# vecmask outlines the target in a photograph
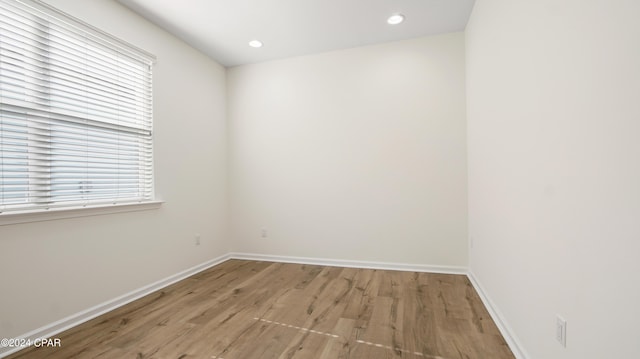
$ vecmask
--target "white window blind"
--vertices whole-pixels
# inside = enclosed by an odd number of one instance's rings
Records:
[[[0,213],[10,213],[73,207],[153,201],[152,134],[152,72],[153,56],[37,1],[27,0],[0,0]]]

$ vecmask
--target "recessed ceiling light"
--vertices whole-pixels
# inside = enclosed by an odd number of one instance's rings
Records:
[[[391,25],[396,25],[402,23],[405,19],[404,15],[400,14],[396,14],[392,15],[387,19],[387,23]]]
[[[251,47],[255,48],[259,48],[263,46],[263,43],[261,41],[257,40],[252,40],[248,43]]]

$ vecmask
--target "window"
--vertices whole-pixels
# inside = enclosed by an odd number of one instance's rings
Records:
[[[26,0],[0,0],[0,214],[58,209],[153,201],[152,134],[152,56],[56,10],[38,1]]]

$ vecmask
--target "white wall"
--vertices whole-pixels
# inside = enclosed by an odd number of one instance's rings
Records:
[[[478,0],[466,31],[469,176],[469,233],[474,242],[469,266],[532,359],[640,358],[640,281],[640,128],[640,2],[633,0],[556,1],[552,0]],[[555,341],[555,314],[561,314],[568,322],[566,350]]]
[[[338,51],[233,68],[227,74],[230,141],[231,222],[234,251],[260,254],[452,266],[467,266],[466,205],[466,166],[464,34],[450,34]],[[268,229],[268,239],[259,238],[261,227]]]
[[[166,203],[158,210],[6,226],[0,227],[0,337],[14,337],[166,277],[229,252],[227,222],[225,83],[225,69],[203,55],[111,0],[78,1],[74,0],[49,0],[53,5],[158,56],[154,71],[156,192]],[[196,248],[194,241],[194,233],[201,233],[203,243]]]

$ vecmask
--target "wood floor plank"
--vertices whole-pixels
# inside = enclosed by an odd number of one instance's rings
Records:
[[[329,341],[319,356],[320,359],[326,359],[349,358],[352,345],[356,344],[354,339],[355,337],[354,333],[355,321],[354,319],[339,318],[335,325],[329,332],[338,336],[339,337]]]
[[[455,359],[514,359],[512,354],[466,276],[334,267],[235,260],[230,260],[57,335],[62,341],[61,348],[29,348],[7,357],[11,359],[115,358],[228,359],[384,358]]]

